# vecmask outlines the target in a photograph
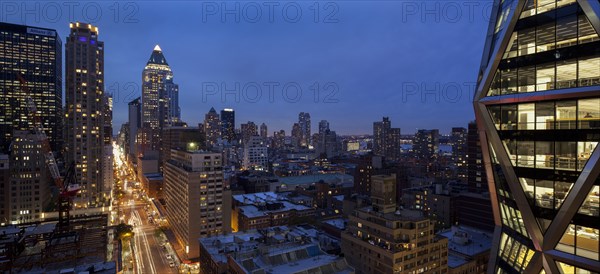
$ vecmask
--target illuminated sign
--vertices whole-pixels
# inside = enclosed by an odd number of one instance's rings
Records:
[[[56,36],[56,32],[51,30],[40,29],[28,27],[27,29],[27,33],[30,34],[38,35],[49,36],[55,37]]]

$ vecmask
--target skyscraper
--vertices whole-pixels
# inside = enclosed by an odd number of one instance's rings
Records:
[[[263,139],[267,140],[266,139],[268,136],[268,129],[266,124],[264,123],[263,122],[260,126],[260,135]]]
[[[273,133],[273,137],[272,148],[276,150],[279,149],[283,149],[285,146],[285,131],[283,130],[279,130],[281,131],[276,131]]]
[[[112,95],[104,94],[102,102],[103,102],[103,109],[102,113],[103,117],[103,147],[102,174],[102,190],[108,192],[114,183],[113,178],[113,148],[112,144],[113,134],[112,122],[113,100]]]
[[[143,71],[142,78],[142,127],[145,138],[141,138],[140,142],[142,153],[147,150],[160,151],[160,132],[165,128],[180,120],[179,113],[178,98],[179,89],[177,84],[173,83],[173,73],[164,56],[160,47],[156,45]]]
[[[467,166],[468,170],[467,177],[467,182],[469,191],[478,193],[485,192],[489,191],[488,187],[487,180],[486,170],[485,170],[479,137],[479,131],[478,133],[477,123],[475,121],[468,123],[467,146]]]
[[[135,160],[138,155],[138,146],[136,142],[138,135],[138,131],[141,127],[141,97],[139,97],[128,103],[128,117],[129,135],[128,133],[129,138],[128,143],[130,154]]]
[[[321,120],[319,123],[319,129],[318,133],[321,134],[325,133],[328,129],[329,131],[329,122],[326,120]]]
[[[511,273],[515,272],[534,273],[583,273],[600,272],[599,236],[600,151],[597,147],[600,137],[600,20],[600,1],[495,1],[480,70],[474,103],[485,165],[487,169],[496,226],[489,273]]]
[[[417,131],[413,144],[413,150],[417,158],[427,161],[434,159],[437,155],[439,148],[439,130],[435,129],[430,130],[426,130],[422,129]]]
[[[0,92],[2,96],[0,103],[0,152],[7,152],[12,139],[12,130],[29,130],[33,128],[31,119],[28,115],[27,98],[31,97],[36,105],[41,122],[49,139],[52,151],[61,151],[63,138],[62,92],[62,42],[56,31],[57,30],[4,23],[0,22],[0,59],[2,63],[0,70]],[[27,94],[19,82],[18,74],[20,74],[26,82],[28,92]]]
[[[309,113],[301,112],[299,115],[299,120],[298,124],[300,128],[300,146],[304,147],[308,147],[311,143],[311,120],[310,115]]]
[[[77,180],[81,187],[78,196],[82,201],[74,203],[78,206],[95,206],[99,205],[108,198],[109,190],[105,188],[103,175],[105,140],[105,125],[104,121],[107,117],[107,101],[104,91],[104,43],[98,40],[98,28],[90,24],[76,22],[70,24],[70,33],[66,45],[66,124],[66,151],[65,156],[67,163],[75,162]]]
[[[255,123],[251,121],[246,122],[248,123],[242,124],[241,125],[241,135],[242,143],[245,144],[249,141],[252,136],[257,136],[258,134],[258,129]]]
[[[453,161],[455,165],[456,169],[456,174],[458,178],[466,182],[467,178],[467,129],[460,127],[453,127],[451,133],[452,151]]]
[[[295,149],[299,149],[301,145],[302,136],[303,134],[300,126],[299,123],[294,123],[292,127],[291,134],[291,142],[293,146]]]
[[[221,129],[222,127],[221,134],[222,138],[230,142],[231,142],[236,139],[235,138],[235,112],[233,109],[229,108],[224,108],[226,109],[221,110]]]
[[[373,122],[373,151],[375,155],[384,156],[394,160],[398,159],[400,154],[400,135],[401,133],[400,128],[391,128],[391,122],[388,117],[383,117],[383,121]]]
[[[218,139],[221,138],[221,122],[219,116],[214,108],[211,107],[210,111],[205,115],[204,124],[204,131],[206,138],[206,144],[209,148],[217,144]]]
[[[249,141],[244,144],[244,148],[243,163],[242,165],[244,169],[249,170],[268,170],[268,150],[266,141],[264,138],[257,136],[251,136]]]
[[[42,153],[42,139],[32,131],[25,131],[15,130],[13,135],[13,139],[10,164],[10,180],[6,186],[6,190],[8,193],[8,200],[6,201],[7,219],[11,224],[40,221],[44,210],[49,204],[51,197],[49,177],[47,171],[45,159]]]

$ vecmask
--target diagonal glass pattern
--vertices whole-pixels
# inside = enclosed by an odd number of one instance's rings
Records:
[[[495,273],[522,273],[529,260],[518,260],[519,254],[531,254],[530,259],[535,258],[538,268],[544,257],[552,265],[564,255],[566,260],[577,260],[576,268],[562,262],[555,263],[562,273],[593,273],[589,269],[598,269],[599,255],[600,180],[589,176],[597,176],[600,163],[595,161],[600,134],[600,37],[590,22],[599,18],[595,4],[577,0],[526,0],[522,11],[515,14],[519,19],[512,29],[506,29],[511,19],[503,16],[509,3],[499,0],[500,10],[495,22],[490,22],[492,45],[507,44],[506,49],[489,58],[499,63],[489,64],[497,70],[481,80],[480,85],[489,85],[489,89],[481,91],[488,97],[477,103],[485,105],[490,119],[482,116],[488,139],[499,137],[488,146],[492,164],[487,170],[494,173],[492,183],[497,191],[496,203],[502,226],[496,251],[497,259],[492,260]],[[532,256],[549,246],[561,252],[557,257]],[[543,274],[556,272],[556,267],[544,264]],[[542,230],[543,238],[538,241],[538,232],[532,222]],[[499,164],[510,162],[509,170],[503,170]],[[534,250],[529,239],[533,239],[540,250]],[[494,149],[504,149],[506,153],[495,154]],[[524,196],[511,191],[523,190]],[[520,96],[519,93],[535,93],[543,93]]]

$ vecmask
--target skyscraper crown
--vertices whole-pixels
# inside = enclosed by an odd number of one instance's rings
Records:
[[[148,60],[147,64],[153,64],[164,65],[168,66],[168,64],[165,58],[159,45],[156,45],[151,55],[149,60]]]

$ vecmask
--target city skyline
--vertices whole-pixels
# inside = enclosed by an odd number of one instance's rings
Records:
[[[0,108],[0,271],[12,272],[133,274],[146,273],[295,273],[416,274],[599,273],[600,265],[600,0],[337,1],[65,2],[1,2],[0,7],[0,87],[5,99]]]
[[[196,2],[184,10],[182,2],[163,7],[150,3],[136,3],[137,11],[130,22],[122,18],[116,22],[110,13],[108,5],[102,7],[105,15],[94,22],[108,46],[106,52],[115,58],[106,61],[105,90],[114,95],[114,124],[119,125],[127,121],[127,103],[141,95],[141,67],[147,62],[148,54],[157,43],[167,56],[180,86],[181,119],[193,125],[202,121],[205,113],[212,107],[216,109],[234,108],[240,121],[266,122],[271,130],[290,130],[298,112],[309,112],[315,121],[328,120],[340,135],[371,133],[371,123],[387,115],[406,133],[414,133],[425,124],[429,128],[439,128],[444,134],[456,126],[466,126],[474,117],[470,106],[480,58],[470,52],[482,52],[487,17],[483,16],[485,4],[474,7],[473,14],[467,14],[465,6],[461,19],[440,29],[440,23],[448,23],[450,18],[421,18],[417,16],[398,16],[393,11],[406,13],[407,5],[386,2],[373,5],[359,3],[336,3],[335,22],[314,22],[308,4],[301,4],[305,16],[295,23],[275,24],[283,18],[274,18],[275,23],[264,22],[250,23],[242,18],[239,23],[219,20],[216,16],[198,19],[206,8]],[[254,82],[262,87],[263,95],[258,101],[241,98],[237,103],[231,94],[223,103],[220,94],[208,95],[207,87],[224,84],[226,89],[232,89],[236,82],[250,89]],[[62,17],[55,21],[6,17],[7,22],[56,29],[61,37],[67,37],[69,21],[85,22],[86,16]],[[267,82],[276,82],[279,88],[295,82],[303,89],[299,102],[287,102],[280,91],[276,92],[272,102],[267,94]],[[159,12],[166,14],[178,14],[176,24],[164,24],[152,19]],[[187,25],[192,26],[190,35],[183,36],[168,30]],[[454,45],[440,48],[439,41],[453,39]],[[315,83],[319,84],[319,103],[314,102]],[[415,45],[424,48],[418,55],[409,53],[416,51]],[[402,60],[391,62],[389,56],[397,56]],[[361,111],[354,111],[357,105],[364,107]],[[206,98],[202,99],[203,85]],[[281,114],[273,118],[272,112]],[[461,94],[456,99],[455,90]],[[370,20],[363,20],[368,13]],[[344,113],[344,120],[337,113]],[[288,62],[280,62],[284,57]],[[335,94],[326,99],[336,89]]]

